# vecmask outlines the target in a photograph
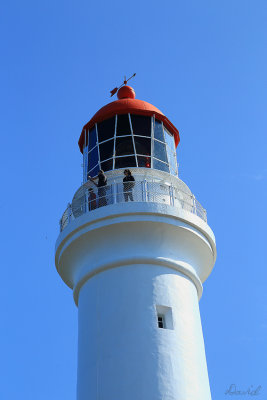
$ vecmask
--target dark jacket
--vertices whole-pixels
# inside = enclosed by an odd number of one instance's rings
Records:
[[[98,176],[98,185],[96,186],[101,187],[108,185],[107,184],[107,180],[106,176],[101,174],[101,175]]]
[[[132,175],[128,175],[124,177],[123,181],[124,191],[128,191],[132,190],[135,184],[135,180],[133,176]]]

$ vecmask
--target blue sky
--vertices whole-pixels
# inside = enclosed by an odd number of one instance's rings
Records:
[[[243,390],[251,386],[263,386],[258,398],[266,399],[266,346],[267,326],[266,303],[266,234],[267,168],[266,145],[267,115],[267,1],[156,1],[114,2],[64,1],[11,1],[3,3],[0,11],[1,55],[0,75],[1,87],[0,109],[2,192],[0,201],[2,258],[1,323],[0,399],[48,400],[75,399],[77,356],[77,311],[70,291],[58,277],[54,264],[54,244],[59,232],[58,222],[67,204],[82,180],[82,159],[77,143],[82,127],[100,107],[109,102],[109,91],[120,83],[125,75],[137,74],[132,83],[138,98],[150,102],[163,111],[180,131],[181,141],[178,149],[179,175],[189,186],[208,213],[208,221],[217,239],[218,258],[213,272],[205,284],[200,305],[212,395],[215,400],[228,399],[224,392],[233,383]]]

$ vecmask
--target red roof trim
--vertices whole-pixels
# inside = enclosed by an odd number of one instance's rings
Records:
[[[154,106],[147,102],[135,99],[121,99],[108,104],[99,110],[88,123],[84,126],[82,131],[78,142],[81,153],[83,153],[83,147],[85,139],[85,132],[91,129],[95,124],[103,121],[117,114],[119,115],[128,113],[138,115],[151,116],[155,115],[155,118],[163,122],[164,126],[173,134],[175,141],[176,148],[178,146],[180,139],[179,132],[163,113]]]

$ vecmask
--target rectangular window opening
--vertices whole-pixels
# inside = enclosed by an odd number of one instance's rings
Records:
[[[174,329],[173,324],[172,308],[170,307],[165,306],[161,305],[156,305],[157,322],[158,328],[164,329],[168,329],[172,330]]]
[[[158,315],[158,327],[161,328],[165,328],[164,317],[163,315]]]

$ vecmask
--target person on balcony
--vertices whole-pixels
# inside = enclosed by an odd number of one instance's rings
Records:
[[[88,202],[89,208],[88,206],[89,210],[90,211],[96,209],[96,195],[93,190],[93,188],[89,188]]]
[[[132,190],[135,184],[135,179],[129,169],[124,170],[124,172],[125,176],[123,180],[123,185],[124,197],[126,203],[128,201],[128,197],[131,201],[133,201],[133,197]]]
[[[106,191],[107,179],[105,175],[103,170],[100,170],[97,176],[92,178],[92,177],[88,175],[88,177],[95,185],[98,189],[98,205],[99,207],[106,206],[107,204],[106,195]],[[97,184],[94,182],[97,178],[98,179],[98,183]]]

